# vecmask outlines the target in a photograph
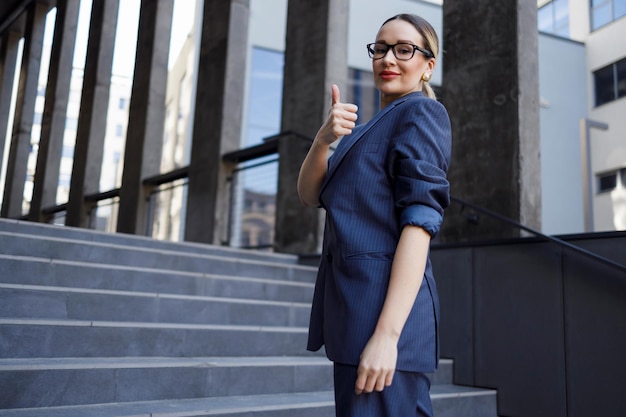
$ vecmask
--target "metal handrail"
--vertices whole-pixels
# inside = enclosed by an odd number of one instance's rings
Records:
[[[509,224],[534,235],[571,250],[605,265],[616,269],[623,272],[626,272],[626,266],[611,260],[595,253],[587,250],[579,246],[575,245],[553,236],[547,235],[529,227],[525,226],[514,220],[485,208],[458,198],[451,196],[451,200],[476,211],[480,212],[505,223]]]

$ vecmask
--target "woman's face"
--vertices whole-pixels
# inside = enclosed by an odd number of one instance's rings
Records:
[[[398,60],[390,49],[383,58],[372,60],[375,84],[381,94],[381,107],[384,107],[394,100],[409,93],[422,90],[422,77],[424,73],[431,73],[435,64],[435,59],[427,57],[417,50],[411,60]],[[415,27],[406,21],[397,19],[386,23],[382,26],[377,35],[376,42],[391,45],[406,43],[415,45],[424,48],[424,40]]]

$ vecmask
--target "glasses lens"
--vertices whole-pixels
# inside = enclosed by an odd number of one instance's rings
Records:
[[[373,43],[367,45],[368,52],[370,57],[374,59],[379,59],[385,56],[389,48],[389,46],[383,43]]]
[[[413,45],[407,44],[402,44],[402,43],[394,46],[393,51],[396,58],[400,60],[408,60],[412,58],[414,54],[415,49],[414,49]]]

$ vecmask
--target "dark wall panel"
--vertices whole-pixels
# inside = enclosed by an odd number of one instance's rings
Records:
[[[545,244],[524,244],[475,248],[475,357],[476,383],[480,386],[498,388],[500,403],[499,412],[504,415],[520,415],[554,417],[565,416],[565,362],[563,352],[562,291],[559,250]]]
[[[573,417],[626,415],[626,275],[608,267],[594,265],[585,259],[578,256],[567,256],[564,261],[566,300],[565,316],[568,395],[568,416]],[[622,244],[622,250],[626,253],[626,249]]]
[[[493,243],[450,245],[433,245],[431,256],[441,302],[441,357],[454,359],[454,383],[494,388],[498,390],[498,410],[500,416],[531,417],[556,417],[623,416],[626,405],[626,272],[552,243],[531,239],[516,239]],[[568,241],[621,264],[626,264],[626,232],[612,232],[568,237]]]

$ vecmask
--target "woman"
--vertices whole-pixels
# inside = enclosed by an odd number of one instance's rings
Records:
[[[309,332],[308,350],[316,351],[324,344],[328,358],[334,362],[336,415],[341,417],[394,416],[432,416],[427,373],[436,370],[439,354],[437,327],[439,312],[438,298],[428,255],[430,241],[441,225],[444,208],[449,204],[449,185],[446,179],[451,143],[449,119],[443,106],[434,99],[434,93],[428,83],[436,63],[438,39],[431,25],[419,16],[402,14],[393,17],[382,24],[374,43],[367,45],[380,98],[381,111],[366,125],[355,126],[358,111],[355,105],[341,102],[338,86],[332,86],[332,106],[328,118],[318,132],[301,168],[297,191],[304,205],[323,207],[326,211],[323,251],[314,295]],[[328,146],[344,135],[333,155],[327,160]]]

